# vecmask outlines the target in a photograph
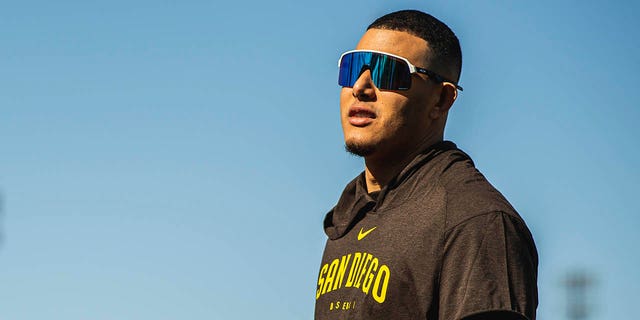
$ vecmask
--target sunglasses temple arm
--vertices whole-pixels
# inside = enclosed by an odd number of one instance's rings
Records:
[[[458,90],[463,91],[463,88],[456,83],[447,79],[432,71],[423,68],[417,67],[415,67],[417,72],[425,74],[430,77],[435,81],[439,83],[447,82],[453,84]]]

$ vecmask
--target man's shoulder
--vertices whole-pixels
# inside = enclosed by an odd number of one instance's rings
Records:
[[[445,201],[447,227],[452,227],[477,216],[498,212],[508,215],[519,220],[523,220],[508,201],[487,179],[476,167],[473,161],[466,153],[459,149],[453,149],[442,153],[437,159],[436,183],[436,187],[443,196]]]

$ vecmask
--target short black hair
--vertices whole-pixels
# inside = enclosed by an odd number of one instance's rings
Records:
[[[458,81],[461,73],[462,61],[462,56],[459,41],[455,34],[446,24],[429,14],[416,10],[403,10],[387,14],[375,20],[367,29],[382,29],[400,31],[406,32],[425,40],[432,52],[431,62],[436,65],[440,66],[450,73],[456,82]]]

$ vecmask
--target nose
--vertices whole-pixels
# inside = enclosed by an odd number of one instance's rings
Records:
[[[357,80],[354,84],[352,88],[353,96],[362,101],[369,101],[374,100],[376,96],[375,93],[375,86],[372,80],[371,72],[368,68],[362,72]]]

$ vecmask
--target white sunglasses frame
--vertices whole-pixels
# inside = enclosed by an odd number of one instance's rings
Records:
[[[407,58],[403,57],[393,54],[381,51],[373,50],[362,50],[360,49],[356,50],[352,50],[342,53],[338,61],[338,69],[344,56],[351,53],[360,52],[364,52],[375,53],[389,56],[403,61],[407,64],[409,68],[410,74],[421,73],[429,76],[429,78],[438,83],[442,83],[445,82],[454,85],[457,90],[463,91],[463,88],[455,82],[451,81],[440,75],[434,72],[424,68],[418,67],[412,64]]]

